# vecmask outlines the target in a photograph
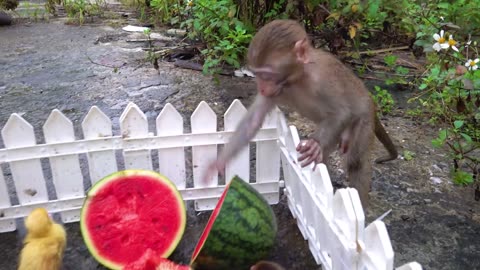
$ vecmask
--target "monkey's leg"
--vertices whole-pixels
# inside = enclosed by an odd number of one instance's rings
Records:
[[[357,189],[364,211],[367,209],[369,202],[369,193],[371,189],[372,167],[370,157],[370,152],[373,140],[373,134],[370,128],[371,127],[358,125],[356,131],[351,135],[355,136],[349,141],[356,142],[350,144],[347,152],[346,153],[346,159],[347,175],[350,187]]]

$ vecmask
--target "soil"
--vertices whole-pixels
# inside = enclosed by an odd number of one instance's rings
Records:
[[[134,34],[122,31],[121,26],[137,23],[131,12],[117,5],[115,9],[116,13],[125,15],[92,22],[79,26],[66,24],[66,17],[52,18],[47,21],[18,20],[11,26],[0,28],[0,127],[3,127],[11,113],[19,113],[35,128],[38,143],[43,143],[42,126],[53,109],[59,109],[73,122],[77,138],[83,138],[80,124],[90,107],[95,105],[112,118],[115,134],[119,134],[118,118],[128,102],[134,102],[146,113],[152,133],[154,120],[166,103],[171,103],[184,116],[187,133],[190,129],[188,119],[200,101],[205,100],[218,115],[222,115],[234,99],[240,99],[246,106],[251,103],[255,94],[255,86],[251,78],[236,78],[221,76],[218,83],[196,71],[175,68],[172,63],[160,62],[157,70],[145,60],[144,43],[127,42]],[[436,129],[422,120],[409,118],[406,114],[406,102],[412,92],[391,88],[397,105],[392,113],[381,119],[402,153],[407,150],[415,154],[413,160],[400,159],[380,165],[374,164],[371,208],[367,214],[367,224],[391,208],[391,213],[384,218],[395,252],[395,265],[398,266],[416,260],[426,269],[480,269],[480,203],[474,200],[473,187],[461,187],[453,184],[448,174],[451,164],[444,151],[432,148],[430,141],[436,133]],[[291,269],[321,269],[314,261],[286,205],[286,199],[282,194],[280,203],[273,206],[279,222],[278,242],[270,258]],[[82,240],[78,223],[67,224],[68,242],[63,269],[104,269],[91,257]],[[171,258],[178,262],[187,263],[197,240],[211,212],[196,213],[189,202],[186,235]],[[20,220],[17,232],[0,234],[0,269],[15,269],[18,254],[25,231]],[[338,155],[331,159],[330,174],[335,187],[346,186],[344,173],[339,164]],[[296,125],[303,137],[313,129],[310,123],[296,114],[284,108],[290,123]],[[12,182],[8,182],[12,203],[18,203]],[[375,157],[383,154],[385,150],[376,142],[374,152]],[[2,163],[4,174],[9,179],[9,167]],[[365,81],[371,89],[379,81]],[[4,146],[0,139],[0,148]]]

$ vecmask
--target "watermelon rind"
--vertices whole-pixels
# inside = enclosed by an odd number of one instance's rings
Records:
[[[86,224],[86,210],[90,201],[103,186],[113,181],[122,181],[125,177],[138,176],[148,176],[161,182],[169,186],[171,191],[178,199],[180,212],[179,210],[180,227],[177,233],[177,237],[171,243],[170,248],[160,255],[164,258],[167,258],[174,251],[181,239],[184,233],[186,225],[186,210],[184,201],[175,184],[169,180],[166,176],[154,171],[138,169],[129,169],[127,170],[119,171],[106,176],[94,184],[87,193],[87,195],[81,210],[80,219],[80,227],[83,239],[89,251],[96,260],[103,265],[111,269],[122,269],[124,265],[109,260],[101,256],[95,247]]]
[[[243,270],[248,269],[257,262],[267,257],[271,251],[274,245],[277,232],[277,224],[275,215],[271,207],[262,195],[249,184],[236,175],[230,182],[222,195],[223,201],[220,199],[215,209],[220,209],[215,219],[215,210],[214,210],[192,256],[190,265],[196,270],[215,270],[220,269]],[[209,233],[209,225],[211,225]]]

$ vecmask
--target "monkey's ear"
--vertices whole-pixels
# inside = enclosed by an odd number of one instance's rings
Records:
[[[298,61],[305,64],[309,62],[308,55],[307,57],[308,43],[307,38],[303,38],[303,39],[296,42],[294,48],[294,52]]]

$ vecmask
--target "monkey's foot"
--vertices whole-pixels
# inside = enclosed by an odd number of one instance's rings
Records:
[[[319,143],[312,139],[308,139],[310,140],[302,140],[297,147],[296,150],[301,154],[298,159],[299,162],[302,162],[301,165],[303,167],[307,166],[313,162],[315,163],[314,170],[317,164],[322,162],[323,158],[323,153]]]

